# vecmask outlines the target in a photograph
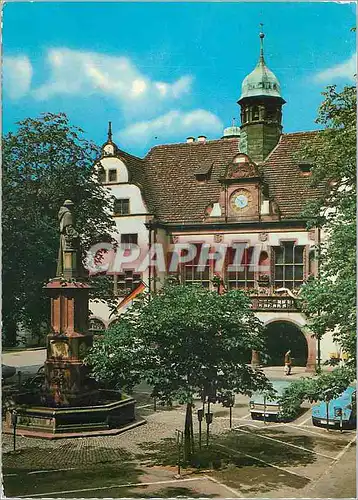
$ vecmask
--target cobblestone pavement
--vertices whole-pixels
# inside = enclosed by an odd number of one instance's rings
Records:
[[[121,453],[137,454],[143,451],[141,444],[145,442],[153,442],[168,438],[174,438],[176,429],[183,429],[185,410],[184,406],[171,410],[160,410],[153,412],[152,406],[147,410],[143,408],[141,412],[146,419],[147,423],[119,435],[79,438],[74,439],[48,440],[17,436],[17,450],[31,450],[31,456],[32,464],[27,462],[23,453],[21,455],[21,462],[15,455],[10,466],[26,467],[49,467],[52,462],[54,466],[70,465],[118,460]],[[210,429],[213,434],[228,431],[228,418],[217,418]],[[13,440],[11,435],[3,435],[3,454],[13,450]],[[221,407],[215,404],[218,412]],[[45,455],[44,450],[49,450]],[[39,453],[34,453],[36,449]]]
[[[228,410],[213,404],[214,419],[210,430],[212,435],[228,437],[227,449],[237,454],[241,465],[220,471],[210,473],[211,479],[201,480],[188,484],[177,485],[178,490],[171,484],[176,469],[165,467],[147,467],[150,457],[143,455],[144,449],[159,450],[167,438],[174,438],[176,429],[183,429],[185,413],[184,405],[169,410],[160,408],[154,413],[152,404],[138,410],[147,416],[147,424],[119,435],[87,438],[68,439],[53,441],[21,437],[17,438],[18,453],[12,453],[12,437],[8,435],[3,436],[3,461],[5,476],[5,486],[9,484],[23,495],[29,495],[38,491],[53,492],[54,496],[64,496],[77,498],[88,497],[130,496],[134,492],[123,487],[105,489],[114,482],[118,484],[120,472],[127,464],[132,483],[149,483],[139,491],[166,496],[179,490],[185,496],[196,495],[222,497],[300,497],[314,498],[324,491],[324,498],[332,492],[339,498],[353,497],[355,491],[354,462],[354,432],[341,433],[312,427],[309,412],[303,413],[291,424],[266,423],[250,420],[247,407],[248,398],[239,397],[233,412],[233,425],[235,430],[228,434],[229,427]],[[66,493],[70,483],[78,493]],[[198,429],[198,424],[194,416],[195,433]],[[31,482],[25,477],[37,479]],[[169,481],[165,486],[160,481]],[[24,482],[23,490],[19,482]],[[349,475],[343,476],[343,471]]]
[[[211,405],[214,416],[213,423],[210,428],[210,435],[228,440],[225,444],[237,458],[238,462],[223,470],[209,472],[210,478],[202,474],[187,481],[176,482],[173,478],[176,471],[173,467],[147,467],[151,457],[143,452],[160,450],[166,440],[175,437],[176,429],[184,429],[185,406],[178,406],[171,409],[159,406],[154,410],[148,387],[142,384],[135,395],[137,402],[138,414],[147,419],[146,424],[118,435],[57,440],[53,441],[17,436],[17,453],[12,451],[13,443],[11,434],[2,436],[5,494],[8,487],[16,495],[42,495],[73,498],[107,497],[156,496],[248,497],[285,498],[289,497],[308,498],[326,497],[345,498],[353,497],[355,492],[355,432],[326,431],[312,426],[309,406],[305,407],[295,421],[288,424],[267,423],[251,420],[248,407],[249,398],[237,395],[232,420],[234,430],[229,434],[229,410],[219,405]],[[18,366],[37,366],[39,358],[45,354],[40,351],[27,352],[19,356],[15,353],[8,353],[17,358]],[[280,367],[265,369],[270,379],[283,378]],[[309,375],[305,370],[296,368],[292,378]],[[198,422],[195,414],[200,402],[194,412],[194,432],[198,433]],[[127,487],[126,483],[146,483],[140,487]],[[11,365],[11,361],[2,359],[5,363]]]

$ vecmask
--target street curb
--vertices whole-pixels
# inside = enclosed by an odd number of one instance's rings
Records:
[[[24,429],[16,429],[16,435],[22,437],[36,438],[40,439],[55,440],[73,438],[99,437],[101,436],[116,435],[120,434],[147,423],[148,422],[144,419],[141,418],[127,425],[120,428],[102,430],[71,433],[54,434],[50,433],[32,431]],[[13,429],[7,426],[3,426],[2,432],[5,434],[13,434]]]
[[[12,354],[30,351],[46,350],[46,346],[41,346],[43,347],[34,347],[14,348],[2,349],[1,353],[3,354],[1,355],[8,354]]]

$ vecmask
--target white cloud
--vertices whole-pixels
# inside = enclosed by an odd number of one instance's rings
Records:
[[[354,76],[357,71],[357,66],[356,62],[357,58],[357,54],[353,54],[350,58],[342,63],[338,64],[320,72],[314,75],[314,81],[319,82],[330,82],[330,83],[339,78],[344,79],[354,80]]]
[[[11,57],[4,57],[3,66],[3,73],[4,89],[10,98],[15,100],[21,98],[29,92],[33,73],[33,69],[30,61],[28,57],[23,55]]]
[[[197,135],[201,134],[208,135],[221,133],[223,129],[223,125],[220,119],[215,115],[203,109],[199,109],[188,112],[184,112],[177,110],[173,110],[152,120],[138,122],[131,125],[122,130],[116,135],[121,145],[130,146],[140,145],[147,146],[153,142],[154,137],[158,137],[161,142],[172,139],[179,140],[183,140],[189,135]]]
[[[179,79],[171,85],[163,82],[155,82],[155,86],[158,90],[160,94],[164,96],[168,96],[176,98],[180,98],[182,94],[187,93],[190,89],[192,81],[192,77],[188,76],[184,76]]]
[[[47,56],[47,61],[50,67],[50,75],[48,81],[34,91],[34,95],[37,99],[45,100],[59,94],[71,94],[86,97],[93,94],[100,94],[115,98],[119,106],[124,113],[131,116],[151,110],[157,109],[167,101],[178,99],[184,94],[191,90],[192,76],[183,76],[172,83],[154,81],[148,76],[143,74],[135,64],[128,57],[115,57],[94,52],[78,51],[65,48],[49,49]]]

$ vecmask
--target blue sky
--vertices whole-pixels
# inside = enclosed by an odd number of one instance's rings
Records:
[[[264,22],[266,63],[280,80],[282,93],[287,103],[284,107],[284,132],[315,129],[314,120],[322,97],[320,93],[328,84],[352,84],[355,68],[355,35],[350,30],[355,24],[355,4],[317,3],[39,3],[9,3],[4,6],[3,52],[4,60],[3,131],[16,130],[16,122],[29,116],[35,117],[44,112],[66,112],[72,123],[83,128],[89,138],[101,145],[105,140],[108,120],[112,120],[115,139],[119,146],[134,154],[142,156],[155,144],[185,141],[187,136],[205,134],[211,139],[221,137],[223,128],[239,117],[238,101],[243,78],[255,67],[259,52],[259,23]]]

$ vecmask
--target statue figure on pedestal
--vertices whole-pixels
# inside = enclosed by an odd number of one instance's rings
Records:
[[[60,236],[60,241],[58,259],[57,269],[56,276],[63,276],[64,272],[64,252],[78,252],[79,246],[79,234],[74,227],[74,218],[72,213],[70,209],[74,204],[71,200],[66,200],[60,208],[58,213]]]

